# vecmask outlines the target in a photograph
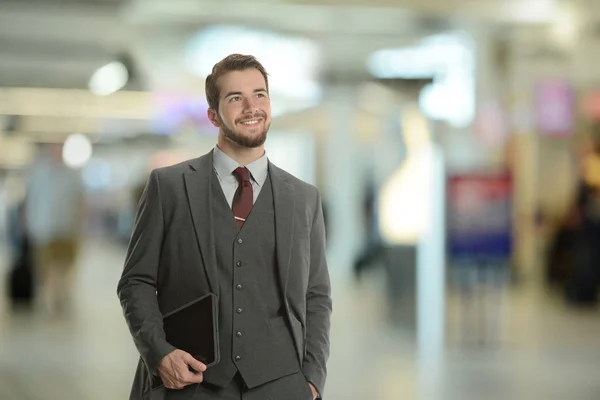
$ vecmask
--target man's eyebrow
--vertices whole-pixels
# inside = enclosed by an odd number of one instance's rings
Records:
[[[235,95],[241,95],[242,93],[238,91],[233,91],[235,92],[230,92],[226,95],[223,97],[225,98]]]
[[[226,98],[236,95],[242,95],[242,92],[238,91],[233,91],[228,93],[223,97]],[[254,93],[265,92],[266,94],[267,90],[264,88],[258,88],[253,91]]]

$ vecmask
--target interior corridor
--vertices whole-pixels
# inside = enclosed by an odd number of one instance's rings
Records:
[[[419,365],[412,327],[391,324],[382,288],[383,279],[374,272],[357,284],[331,264],[334,305],[331,354],[326,399],[343,400],[375,399],[379,400],[420,399],[418,381],[430,388],[435,385],[435,397],[443,400],[516,399],[592,400],[599,398],[600,388],[597,372],[600,368],[600,313],[595,310],[575,312],[567,309],[559,297],[529,286],[523,286],[499,293],[491,305],[501,329],[494,344],[483,346],[459,334],[466,311],[457,295],[448,295],[447,348],[440,368],[442,372],[438,381],[419,380]],[[124,258],[124,248],[101,239],[86,242],[80,259],[75,302],[69,316],[55,318],[39,313],[10,313],[3,294],[0,328],[0,400],[99,400],[127,398],[137,355],[123,319],[115,290]],[[6,273],[6,262],[2,262],[2,273]]]

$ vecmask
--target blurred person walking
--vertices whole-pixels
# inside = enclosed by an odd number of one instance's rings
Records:
[[[600,248],[598,244],[600,240],[600,145],[596,139],[590,143],[587,148],[581,151],[580,172],[581,176],[575,202],[570,211],[564,228],[569,230],[573,238],[571,243],[575,250],[571,253],[572,267],[567,275],[565,286],[567,300],[574,304],[583,305],[596,305],[598,300],[598,288],[600,284]]]
[[[172,166],[153,170],[141,199],[118,291],[125,318],[140,356],[130,399],[266,399],[307,400],[317,398],[324,390],[329,349],[330,316],[332,308],[329,276],[325,256],[326,242],[321,198],[317,189],[273,165],[267,157],[263,146],[272,120],[267,73],[255,57],[235,54],[217,63],[206,80],[206,95],[209,106],[208,118],[219,131],[216,147],[206,155]],[[163,328],[163,315],[207,294],[214,293],[218,299],[218,327],[220,362],[209,367],[169,343]],[[164,385],[152,390],[153,377],[159,377]]]
[[[24,307],[28,309],[33,306],[35,294],[35,281],[33,268],[34,268],[32,257],[31,245],[25,224],[25,192],[24,183],[20,174],[14,175],[10,174],[5,183],[7,210],[7,223],[11,265],[11,268],[7,276],[7,291],[11,305],[14,310]]]
[[[364,244],[364,247],[354,260],[353,268],[356,281],[360,280],[362,276],[367,269],[375,267],[377,262],[383,261],[384,249],[383,244],[379,235],[379,231],[377,209],[377,195],[375,185],[374,178],[370,178],[366,182],[363,194],[363,212],[364,224],[366,232]]]
[[[73,299],[75,266],[79,247],[82,222],[83,198],[83,184],[79,173],[65,165],[62,159],[62,144],[48,144],[43,147],[40,157],[31,165],[27,174],[25,212],[27,232],[35,250],[35,262],[39,281],[42,306],[47,311],[53,313],[62,312],[71,305]]]

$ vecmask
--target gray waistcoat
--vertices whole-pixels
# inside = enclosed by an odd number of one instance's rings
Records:
[[[219,183],[215,174],[212,179],[213,213],[219,292],[219,316],[220,362],[206,371],[204,377],[206,382],[226,388],[238,370],[246,385],[251,388],[300,370],[292,337],[286,323],[281,299],[282,295],[278,282],[278,273],[276,255],[274,207],[270,177],[265,183],[243,228],[239,230]]]

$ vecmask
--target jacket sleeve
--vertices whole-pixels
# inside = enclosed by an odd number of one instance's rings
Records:
[[[314,216],[310,236],[310,267],[309,284],[306,301],[307,306],[306,335],[306,353],[303,365],[303,372],[307,380],[313,384],[322,397],[327,373],[326,364],[329,357],[330,343],[329,339],[330,327],[330,318],[332,311],[332,306],[330,282],[326,258],[326,246],[325,229],[321,199],[317,191]]]
[[[157,282],[159,263],[164,232],[164,226],[158,174],[153,170],[141,196],[132,234],[128,248],[123,273],[117,287],[117,291],[126,321],[135,344],[150,374],[155,374],[157,365],[163,357],[176,348],[165,341],[162,319],[162,315],[159,309],[157,298]]]

